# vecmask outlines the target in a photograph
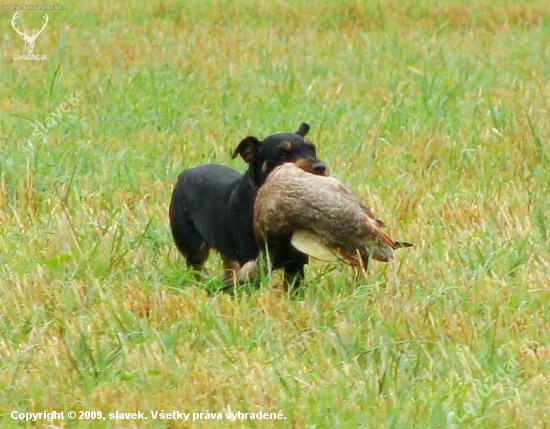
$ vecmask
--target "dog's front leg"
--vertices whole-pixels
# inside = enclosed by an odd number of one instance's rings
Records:
[[[238,274],[241,269],[241,265],[237,261],[227,258],[223,258],[224,277],[224,281],[228,287],[236,287],[239,283],[238,278]]]
[[[285,263],[283,267],[284,271],[284,284],[285,290],[295,290],[299,288],[302,284],[305,278],[304,266],[308,263],[308,256],[300,252],[294,252],[293,259]]]

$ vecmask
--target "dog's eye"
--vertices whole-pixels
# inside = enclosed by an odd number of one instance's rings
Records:
[[[315,156],[317,152],[316,146],[312,144],[308,144],[307,147],[312,151]]]
[[[282,149],[279,152],[279,156],[284,159],[288,159],[292,157],[292,152],[293,151],[284,149],[280,148]]]

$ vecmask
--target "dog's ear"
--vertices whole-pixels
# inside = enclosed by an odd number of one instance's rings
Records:
[[[304,137],[308,132],[310,128],[310,126],[306,123],[301,123],[298,130],[294,133],[302,137]]]
[[[257,138],[252,136],[249,136],[242,140],[234,151],[232,155],[233,160],[239,155],[243,158],[246,163],[250,163],[254,158],[258,151],[261,142]]]

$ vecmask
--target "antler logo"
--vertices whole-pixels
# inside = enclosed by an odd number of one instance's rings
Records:
[[[12,19],[12,26],[17,33],[22,37],[25,42],[25,46],[27,53],[31,54],[33,52],[36,39],[42,33],[46,26],[49,20],[47,13],[44,16],[45,19],[42,28],[38,31],[33,29],[33,34],[29,36],[26,31],[22,33],[16,25],[16,21],[19,16],[16,11]]]

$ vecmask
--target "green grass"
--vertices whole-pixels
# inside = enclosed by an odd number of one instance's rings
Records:
[[[45,61],[15,61],[12,56],[25,53],[23,40],[9,27],[13,11],[0,9],[3,32],[0,83],[0,341],[1,427],[21,427],[10,412],[70,411],[146,412],[148,421],[101,421],[99,427],[356,428],[547,427],[550,420],[548,385],[550,371],[549,290],[550,105],[550,3],[546,0],[417,1],[307,1],[122,2],[114,6],[94,0],[63,3],[63,11],[49,11],[50,23],[37,40],[34,53],[48,55]],[[221,261],[213,254],[208,263],[210,276],[198,283],[187,271],[172,242],[167,216],[172,184],[182,169],[206,162],[222,163],[244,172],[244,163],[229,156],[242,137],[292,131],[303,121],[311,124],[310,136],[334,175],[354,189],[390,227],[391,236],[417,245],[397,253],[395,264],[373,263],[365,280],[344,265],[315,262],[308,267],[304,293],[295,299],[282,293],[279,276],[235,297],[215,292],[220,286]],[[286,420],[153,421],[150,411],[198,413],[281,412]],[[36,120],[43,123],[71,93],[79,100],[42,138],[33,137]],[[22,11],[21,26],[39,27],[42,13]],[[95,420],[53,422],[60,427],[98,427]]]

